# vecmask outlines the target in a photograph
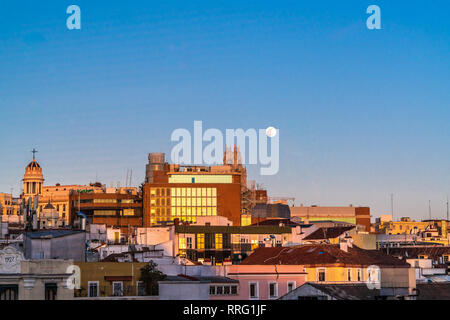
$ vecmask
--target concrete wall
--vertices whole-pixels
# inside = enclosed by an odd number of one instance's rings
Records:
[[[172,227],[156,227],[152,228],[137,228],[137,244],[148,245],[155,245],[172,240],[171,236],[173,232],[171,232]]]
[[[74,296],[73,291],[74,290],[67,287],[67,280],[70,275],[68,272],[68,268],[73,265],[73,260],[46,260],[24,261],[21,262],[22,279],[19,282],[19,300],[45,300],[45,283],[53,283],[57,285],[57,300],[72,300]]]
[[[203,283],[199,281],[159,281],[159,300],[210,300],[209,292],[210,284],[208,283]]]
[[[115,281],[121,281],[123,284],[124,296],[133,296],[137,295],[137,283],[140,277],[140,269],[146,266],[148,263],[135,263],[123,262],[119,263],[113,262],[76,262],[76,265],[80,268],[81,276],[81,296],[88,296],[88,285],[89,281],[98,281],[99,292],[99,296],[112,296],[113,292],[112,283],[113,281],[108,280],[104,277],[121,277],[125,279]]]
[[[303,273],[303,267],[296,265],[233,265],[229,267],[227,276],[231,278],[239,281],[239,287],[238,296],[234,297],[230,297],[230,299],[245,300],[250,300],[250,283],[257,283],[258,300],[264,300],[275,299],[288,293],[288,283],[294,283],[294,289],[305,283],[306,279],[306,274]],[[275,283],[278,291],[277,295],[274,299],[269,296],[269,283]]]
[[[27,236],[24,242],[25,259],[71,259],[77,261],[85,261],[85,246],[86,234],[83,232],[55,238],[51,238],[33,239]]]
[[[395,291],[395,294],[403,295],[404,294],[412,294],[414,289],[416,288],[416,277],[414,268],[381,268],[381,286],[382,290],[381,295],[390,294]]]
[[[376,241],[377,236],[374,234],[355,232],[357,231],[353,230],[349,232],[351,237],[352,237],[354,245],[362,249],[369,250],[377,250]]]

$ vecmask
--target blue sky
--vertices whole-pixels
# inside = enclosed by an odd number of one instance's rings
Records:
[[[373,216],[390,212],[390,193],[395,193],[395,216],[411,216],[417,219],[428,216],[428,200],[432,201],[433,217],[445,217],[445,197],[450,193],[450,129],[450,23],[448,19],[450,4],[447,0],[427,1],[209,1],[23,1],[1,0],[0,9],[0,191],[18,193],[25,165],[31,160],[30,150],[36,146],[47,184],[89,183],[97,178],[108,185],[119,180],[124,183],[127,168],[133,169],[134,184],[143,181],[148,152],[171,152],[170,134],[176,128],[192,129],[194,120],[202,120],[204,128],[265,128],[271,125],[280,129],[280,172],[274,176],[260,176],[256,167],[249,167],[250,178],[265,184],[271,195],[295,196],[297,203],[325,205],[366,205],[371,207]],[[81,7],[82,30],[69,31],[66,27],[66,8],[73,3]],[[381,7],[382,30],[368,30],[366,8],[373,3]]]

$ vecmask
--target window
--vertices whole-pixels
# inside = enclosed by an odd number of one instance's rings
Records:
[[[123,296],[123,282],[113,282],[113,296]]]
[[[219,286],[217,287],[216,288],[216,293],[217,295],[221,295],[224,294],[223,286]]]
[[[99,285],[98,281],[89,281],[88,284],[88,297],[98,297],[99,293]]]
[[[46,283],[45,286],[45,300],[56,300],[57,294],[57,284],[55,283]]]
[[[326,281],[326,269],[318,269],[317,275],[317,279],[319,282],[323,282]]]
[[[188,249],[192,249],[192,239],[193,238],[189,237],[187,239],[186,237],[187,247]]]
[[[223,285],[216,286],[218,285],[213,285],[211,286],[210,287],[210,295],[237,295],[237,286],[235,285],[227,285],[221,286]]]
[[[258,288],[258,283],[253,282],[255,283],[249,283],[249,293],[250,299],[258,299],[259,295]]]
[[[357,280],[358,282],[362,281],[362,274],[361,269],[358,269],[357,272]]]
[[[230,295],[230,286],[224,286],[224,292],[223,290],[224,295]]]
[[[186,238],[179,238],[179,249],[186,249]]]
[[[205,235],[203,234],[197,234],[197,249],[204,249],[205,247]]]
[[[18,300],[18,285],[0,285],[0,300]]]
[[[221,234],[215,234],[215,248],[218,249],[222,249],[223,247],[223,235]]]
[[[237,295],[237,286],[231,286],[231,294],[233,295]]]
[[[287,287],[287,292],[289,292],[293,291],[296,287],[296,282],[288,282]]]
[[[269,297],[270,299],[274,299],[278,297],[278,284],[274,282],[273,283],[269,283]]]
[[[351,282],[352,280],[352,269],[350,268],[348,269],[347,270],[347,281]]]
[[[145,296],[146,294],[146,290],[145,285],[143,281],[137,281],[137,295],[140,296]]]

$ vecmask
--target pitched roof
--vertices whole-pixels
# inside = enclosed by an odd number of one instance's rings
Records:
[[[450,300],[450,283],[429,283],[417,284],[416,286],[418,293],[417,300]]]
[[[304,286],[311,286],[320,291],[338,300],[375,300],[380,294],[380,289],[371,289],[365,284],[321,284],[308,282],[294,290],[298,290]]]
[[[304,227],[308,225],[303,225],[293,221],[290,219],[278,218],[270,218],[256,223],[251,224],[251,226],[278,226],[281,224],[280,223],[286,226],[300,226]]]
[[[226,277],[220,276],[192,276],[180,274],[176,276],[169,275],[165,280],[168,281],[197,281],[209,283],[226,283],[235,284],[240,282],[237,280]]]
[[[338,245],[324,244],[313,244],[291,247],[282,247],[260,248],[257,249],[240,264],[245,265],[292,265],[315,266],[332,265],[353,266],[369,266],[371,265],[395,267],[404,267],[409,269],[410,265],[404,261],[376,250],[364,250],[354,246],[348,248],[348,252],[341,250]]]
[[[412,259],[418,258],[418,256],[423,254],[428,255],[431,259],[436,260],[444,254],[450,254],[450,246],[432,246],[428,245],[428,246],[401,247],[399,248],[384,248],[382,252],[388,253],[391,255],[399,257],[404,257]]]
[[[355,228],[354,226],[347,226],[343,227],[336,227],[324,228],[326,227],[319,228],[315,231],[309,235],[304,238],[304,240],[313,240],[330,239],[339,237],[339,236],[348,231]]]
[[[62,237],[66,236],[80,233],[84,233],[86,231],[76,230],[75,230],[53,229],[55,230],[47,230],[28,232],[26,233],[26,237],[33,239],[48,238],[53,238]]]

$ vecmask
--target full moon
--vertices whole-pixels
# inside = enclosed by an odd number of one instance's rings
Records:
[[[267,136],[272,138],[277,134],[277,130],[273,127],[268,127],[266,130],[266,134]]]

